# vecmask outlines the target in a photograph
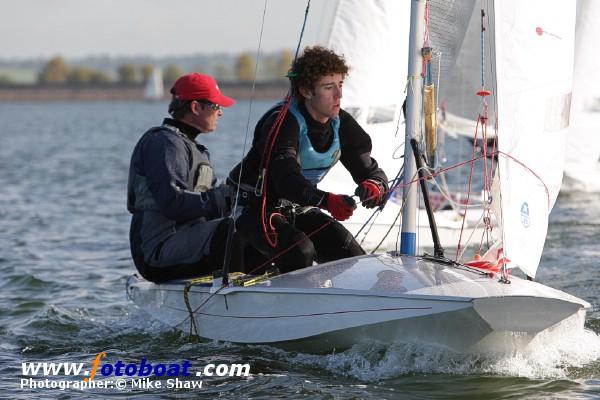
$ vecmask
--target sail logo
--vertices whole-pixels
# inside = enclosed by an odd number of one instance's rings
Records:
[[[526,228],[529,228],[531,222],[530,217],[529,206],[527,202],[525,202],[521,205],[520,212],[520,217],[522,225]]]

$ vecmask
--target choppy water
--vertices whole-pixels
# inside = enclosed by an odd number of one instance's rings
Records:
[[[332,355],[310,355],[286,352],[263,346],[241,346],[219,343],[191,343],[186,336],[151,320],[124,297],[125,278],[134,272],[128,249],[129,216],[125,208],[126,175],[131,151],[142,131],[163,119],[165,104],[117,103],[40,103],[0,104],[0,345],[0,397],[13,398],[147,397],[302,398],[473,398],[600,398],[600,257],[600,208],[597,195],[561,195],[551,217],[551,225],[538,280],[584,299],[593,304],[585,326],[590,330],[580,337],[566,336],[552,343],[541,340],[527,353],[501,357],[456,355],[445,350],[402,343],[387,346],[365,345]],[[110,360],[137,362],[144,357],[151,361],[168,363],[189,360],[196,366],[212,362],[250,363],[252,375],[248,378],[206,378],[201,390],[103,390],[85,391],[50,389],[20,389],[21,362],[85,362],[87,367],[99,351],[106,351]],[[217,170],[222,176],[238,159],[247,121],[248,103],[241,102],[237,109],[227,110],[217,133],[203,136],[202,141],[211,149]],[[255,103],[252,123],[270,104]]]

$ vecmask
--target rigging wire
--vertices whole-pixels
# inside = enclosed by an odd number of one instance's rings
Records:
[[[403,202],[394,220],[390,225],[387,232],[385,234],[377,245],[371,252],[373,255],[379,248],[396,225],[397,220],[401,216],[404,209],[405,203]],[[417,175],[418,177],[418,169],[411,179],[411,183],[413,181],[417,182],[419,179],[414,180]],[[409,186],[408,194],[412,190],[414,190],[414,186]],[[403,167],[398,175],[403,175]],[[398,243],[396,243],[396,250],[398,250]],[[401,186],[398,183],[397,186]],[[399,233],[401,230],[399,228]]]
[[[307,0],[307,5],[305,11],[304,18],[300,34],[294,58],[294,62],[297,59],[299,52],[307,21],[310,8],[310,4],[311,0]]]
[[[253,79],[247,119],[241,158],[243,160],[246,150],[248,140],[250,123],[252,112],[252,107],[255,95],[256,81],[262,43],[268,0],[264,0],[264,5],[259,36],[259,40],[256,55],[256,60]],[[231,258],[233,235],[235,231],[235,217],[236,217],[239,204],[240,190],[241,185],[237,185],[234,205],[228,218],[229,222],[228,233],[226,241],[225,251],[222,274],[223,285],[228,285],[228,280],[229,266]],[[238,178],[238,182],[241,182],[241,180],[243,169],[243,162],[241,162]]]
[[[234,206],[229,217],[228,235],[225,250],[225,255],[222,274],[222,286],[228,285],[229,266],[231,258],[233,237],[235,230],[235,218],[238,209],[241,186],[241,181],[243,169],[243,158],[246,150],[252,107],[254,97],[257,73],[264,29],[266,13],[268,6],[268,0],[265,0],[261,24],[258,46],[256,56],[256,63],[254,73],[250,104],[242,153],[242,160],[238,177],[238,182]],[[259,191],[262,197],[261,220],[266,241],[273,247],[277,246],[277,235],[272,223],[272,219],[273,215],[269,218],[268,225],[268,229],[265,220],[267,192],[266,188],[267,186],[266,179],[261,182],[261,175],[264,179],[270,160],[270,155],[278,133],[288,108],[291,103],[293,94],[293,86],[288,93],[284,105],[267,138],[267,142],[261,163],[259,178],[257,181],[257,188],[262,184]],[[310,8],[310,0],[308,0],[303,22],[294,59],[294,63],[297,58],[301,44]],[[271,234],[274,238],[272,241]]]
[[[474,136],[472,142],[472,158],[474,158],[477,145],[477,139],[481,123],[482,148],[483,160],[483,186],[484,200],[490,198],[491,180],[488,171],[488,165],[487,158],[488,154],[487,133],[488,109],[487,97],[493,93],[485,88],[485,71],[486,67],[485,60],[486,45],[485,47],[486,27],[486,11],[481,2],[480,15],[480,81],[481,87],[475,94],[481,98],[481,111],[478,113]],[[461,252],[461,241],[467,215],[471,192],[474,166],[475,162],[472,162],[469,173],[468,182],[467,200],[464,209],[464,213],[456,253],[456,262]],[[485,230],[491,230],[491,219],[489,218],[489,212],[490,204],[484,201],[483,205],[484,207],[483,214],[488,216],[484,218],[485,224]],[[475,255],[478,256],[483,244],[483,234],[480,242],[479,252]],[[490,173],[493,166],[493,160],[490,169]]]
[[[395,178],[388,182],[389,188],[385,200],[382,205],[377,208],[371,215],[359,230],[354,236],[355,240],[361,232],[369,223],[373,219],[371,226],[367,230],[360,244],[362,244],[375,222],[376,218],[374,219],[372,218],[376,216],[378,217],[385,207],[388,201],[392,196],[403,176],[404,165],[402,165]]]
[[[259,176],[256,184],[255,193],[260,193],[261,199],[261,225],[265,239],[270,247],[276,248],[278,245],[278,235],[276,230],[272,223],[272,218],[267,218],[267,196],[268,192],[267,188],[268,174],[271,155],[274,146],[285,117],[294,97],[294,88],[291,79],[293,76],[291,73],[287,75],[290,79],[290,89],[285,98],[281,109],[276,119],[267,135],[265,146],[259,167]],[[304,18],[292,66],[296,62],[300,49],[310,9],[310,4],[311,0],[308,0],[304,15]]]

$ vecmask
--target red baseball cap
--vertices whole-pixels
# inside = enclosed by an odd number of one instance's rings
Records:
[[[235,100],[226,96],[221,93],[216,81],[214,78],[208,75],[199,73],[189,73],[178,78],[171,89],[171,92],[176,99],[185,100],[197,100],[204,99],[224,107],[228,107],[235,104]]]

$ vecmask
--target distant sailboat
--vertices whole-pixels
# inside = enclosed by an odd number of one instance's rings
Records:
[[[600,17],[600,2],[589,0],[580,0],[578,3],[576,29],[574,77],[569,133],[566,145],[566,160],[562,189],[568,192],[575,191],[600,192],[600,110],[597,105],[600,97],[600,54],[593,50],[596,45],[595,41],[600,37],[600,25],[597,21]]]
[[[162,71],[159,67],[154,67],[152,73],[146,83],[144,90],[144,99],[147,101],[155,101],[162,100],[164,95],[164,87],[163,82]]]

